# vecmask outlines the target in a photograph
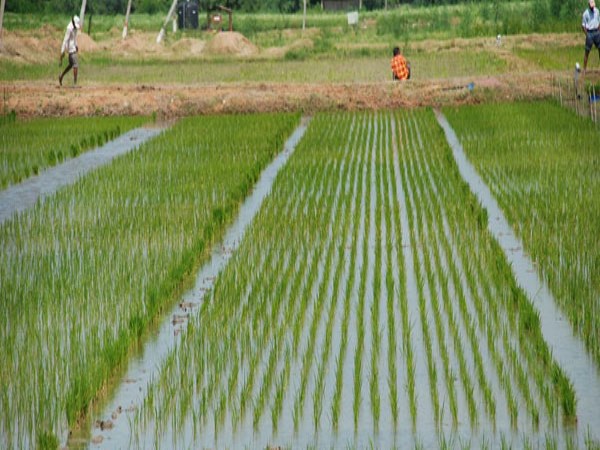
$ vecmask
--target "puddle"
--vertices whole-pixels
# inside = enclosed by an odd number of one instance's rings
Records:
[[[179,303],[166,315],[156,334],[144,347],[138,358],[131,360],[126,374],[122,378],[119,386],[114,390],[115,394],[104,409],[100,417],[92,417],[94,424],[90,432],[92,448],[129,448],[132,440],[130,424],[133,415],[142,404],[147,393],[149,383],[158,375],[161,364],[173,350],[178,342],[178,336],[186,327],[188,318],[199,310],[198,306],[207,291],[211,289],[217,276],[224,268],[241,241],[246,229],[260,209],[263,201],[269,193],[276,176],[280,169],[284,166],[307,129],[310,118],[303,118],[301,123],[284,145],[284,149],[263,172],[253,191],[241,207],[238,218],[227,231],[223,240],[213,251],[210,259],[201,269],[197,276],[194,287],[183,295]],[[110,421],[111,425],[109,429],[95,426],[97,421]]]
[[[489,229],[500,245],[513,270],[516,279],[539,312],[542,333],[555,358],[572,382],[577,396],[577,426],[580,440],[589,435],[595,439],[600,438],[600,373],[586,351],[582,342],[574,336],[570,325],[564,314],[559,310],[553,297],[547,286],[540,280],[529,257],[523,250],[523,245],[513,232],[491,192],[468,160],[456,135],[443,114],[435,110],[436,118],[443,129],[461,174],[488,213],[488,217],[496,219],[488,222]]]
[[[51,195],[63,187],[74,183],[83,175],[109,162],[116,157],[131,151],[163,131],[163,128],[137,128],[126,133],[101,147],[84,153],[78,157],[70,159],[59,165],[49,168],[38,175],[27,179],[19,184],[11,186],[0,192],[0,225],[14,215],[33,207],[37,201]]]

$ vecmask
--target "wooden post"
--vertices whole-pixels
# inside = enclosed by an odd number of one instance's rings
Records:
[[[303,16],[302,29],[304,32],[306,25],[306,12],[307,8],[306,4],[307,0],[303,0]]]
[[[125,39],[127,35],[128,31],[128,25],[130,14],[132,0],[129,0],[127,5],[125,21],[122,36],[122,38]]]
[[[83,28],[84,22],[84,18],[86,7],[86,0],[82,0],[82,3],[79,17],[82,28]]]
[[[3,22],[3,17],[5,6],[5,0],[0,0],[0,39],[2,38]]]
[[[173,0],[173,2],[171,6],[159,33],[157,37],[156,42],[157,44],[161,42],[164,37],[165,34],[165,30],[172,15],[175,9],[177,4],[177,0]]]

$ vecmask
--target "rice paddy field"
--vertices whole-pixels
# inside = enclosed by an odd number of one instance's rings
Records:
[[[68,430],[76,426],[89,406],[157,315],[181,290],[190,274],[206,257],[213,243],[218,240],[263,168],[281,148],[282,143],[298,121],[298,114],[281,114],[245,117],[209,118],[183,120],[147,145],[84,177],[80,181],[0,225],[0,300],[1,306],[0,345],[3,350],[0,365],[0,448],[52,447],[66,441]]]
[[[332,447],[495,448],[579,447],[587,445],[576,430],[577,403],[571,384],[541,336],[538,314],[518,285],[503,254],[487,230],[487,216],[460,176],[443,135],[430,109],[405,112],[318,115],[285,168],[281,171],[263,208],[171,356],[166,360],[133,421],[131,446],[193,448],[286,446],[324,448]]]
[[[128,425],[126,441],[104,441],[107,447],[141,448],[599,448],[597,429],[579,426],[579,418],[595,412],[582,411],[573,383],[545,340],[536,306],[516,280],[513,268],[488,227],[491,219],[459,172],[450,147],[431,108],[390,111],[316,113],[227,264],[175,337],[178,343],[157,368],[139,406],[122,410]],[[0,347],[0,448],[95,447],[96,405],[112,394],[137,346],[143,347],[155,322],[180,318],[163,315],[181,296],[224,233],[265,168],[301,121],[298,113],[188,117],[177,122],[159,136],[0,225]],[[579,337],[599,368],[598,341],[597,169],[599,157],[594,145],[595,125],[550,101],[456,107],[444,110],[470,158],[491,189]],[[84,444],[68,442],[71,431],[91,427]],[[43,147],[45,136],[27,132],[27,123],[20,124],[22,135],[32,135],[32,147]]]
[[[149,121],[146,117],[92,117],[57,119],[46,119],[42,118],[29,121],[17,121],[15,117],[7,116],[5,120],[0,120],[0,188],[5,188],[9,185],[17,183],[69,158],[74,157],[83,152],[112,140],[122,133]]]
[[[452,109],[446,111],[469,157],[494,193],[512,226],[522,239],[561,307],[599,365],[600,361],[600,248],[597,238],[600,234],[600,180],[598,176],[600,153],[593,139],[587,138],[598,133],[590,120],[574,116],[553,102],[538,104],[521,103]]]

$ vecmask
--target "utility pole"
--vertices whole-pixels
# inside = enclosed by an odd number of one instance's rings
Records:
[[[80,21],[82,29],[83,29],[84,22],[84,18],[86,6],[86,0],[82,0],[82,4],[79,17],[80,17]]]
[[[5,7],[5,0],[0,0],[0,40],[2,36],[2,34],[3,16]]]
[[[303,32],[304,32],[306,24],[306,16],[307,4],[306,6],[307,0],[303,0],[303,19],[302,28]]]
[[[128,26],[130,14],[132,0],[129,0],[128,3],[127,7],[125,21],[122,36],[123,39],[125,39],[127,35],[128,31]]]
[[[161,42],[164,37],[165,33],[166,26],[167,26],[170,19],[175,10],[177,3],[178,0],[173,0],[173,2],[165,19],[165,21],[157,37],[156,42],[157,44]]]

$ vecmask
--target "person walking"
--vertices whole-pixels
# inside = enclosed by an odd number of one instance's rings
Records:
[[[63,78],[71,68],[73,69],[74,85],[77,85],[78,69],[78,56],[77,33],[81,26],[79,17],[75,14],[67,26],[65,36],[62,44],[60,58],[59,67],[62,67],[63,60],[65,53],[68,53],[68,64],[64,71],[59,76],[59,83],[62,87],[62,82]]]
[[[391,67],[394,80],[406,80],[410,78],[410,65],[401,53],[399,47],[394,47],[393,52],[393,57],[391,61]]]
[[[595,5],[595,0],[588,0],[588,8],[583,12],[582,28],[586,36],[585,46],[584,65],[583,72],[586,72],[589,53],[594,45],[597,48],[600,56],[600,33],[599,29],[600,25],[600,12]]]

